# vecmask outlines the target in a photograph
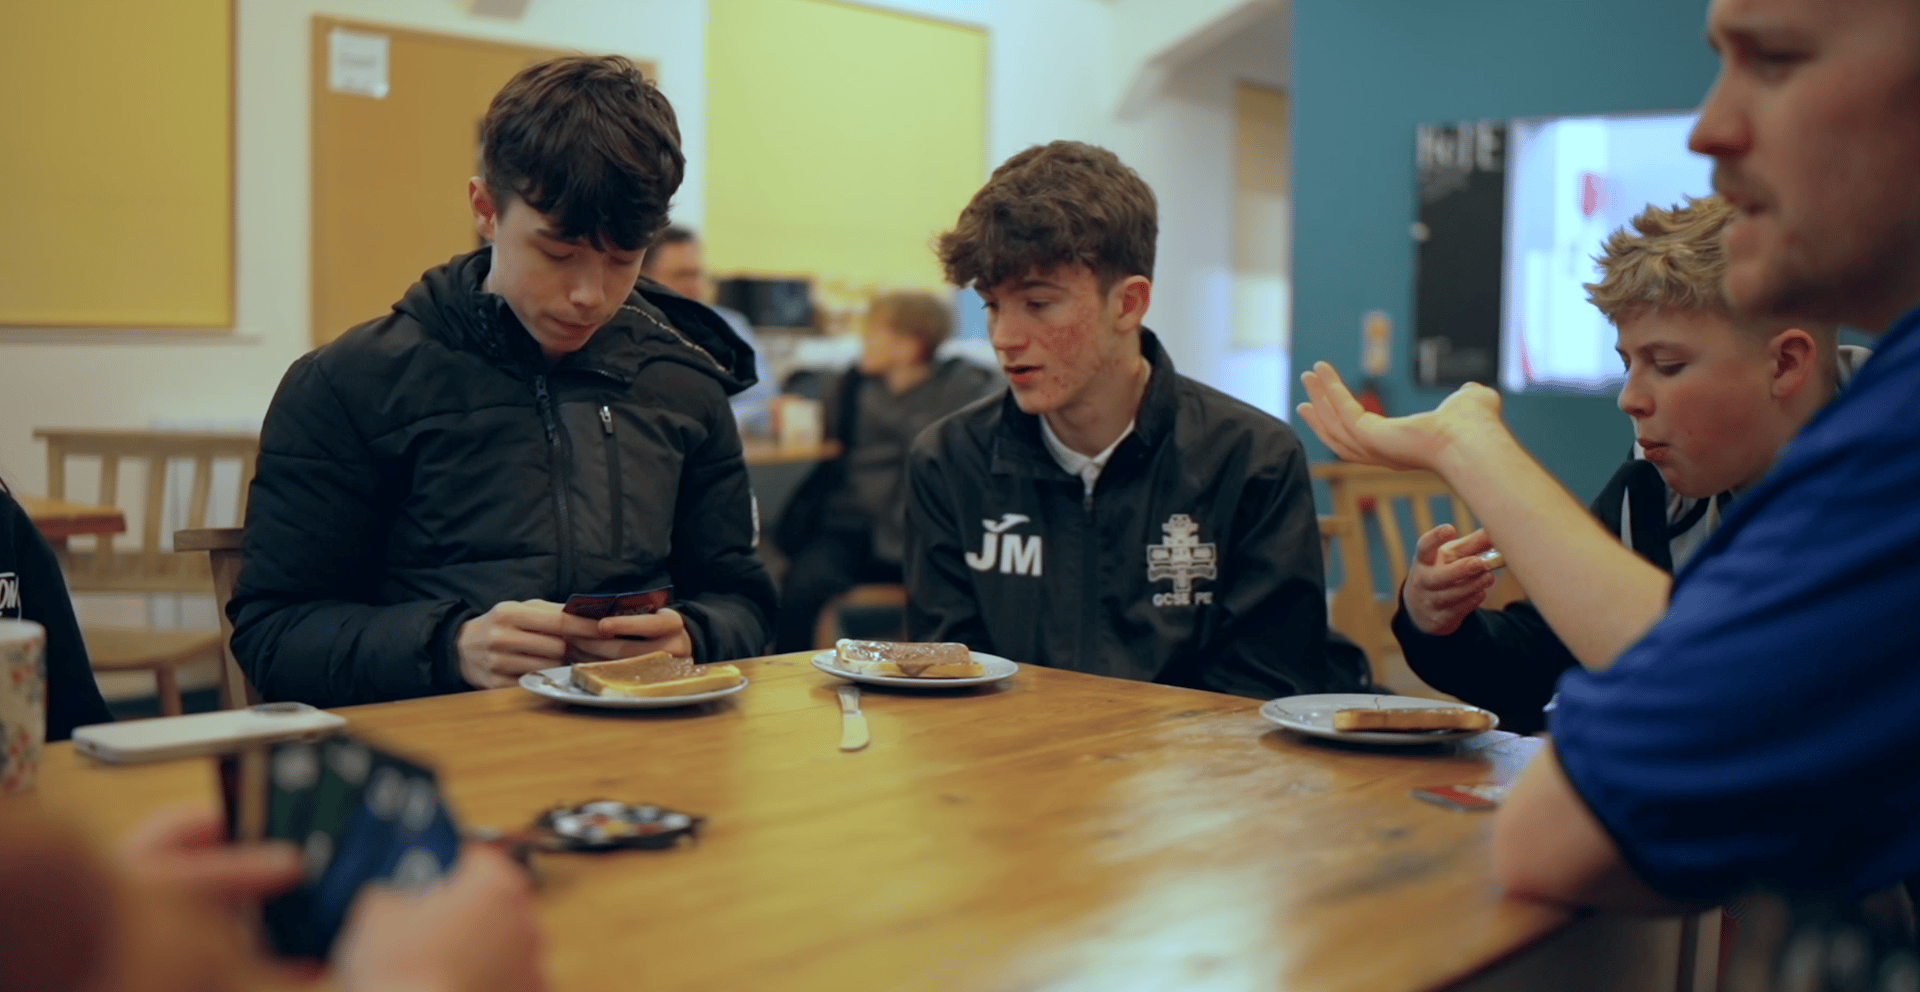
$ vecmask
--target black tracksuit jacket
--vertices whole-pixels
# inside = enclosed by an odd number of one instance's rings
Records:
[[[1546,729],[1545,705],[1552,699],[1561,674],[1578,663],[1531,601],[1517,601],[1500,610],[1476,609],[1452,635],[1432,636],[1417,629],[1406,612],[1403,590],[1397,590],[1392,628],[1410,668],[1430,686],[1497,713],[1502,729],[1529,735]],[[1664,571],[1673,572],[1669,536],[1689,527],[1669,525],[1668,490],[1655,465],[1643,460],[1630,460],[1617,471],[1590,508],[1610,533],[1620,535],[1624,501],[1632,549]],[[1694,505],[1704,513],[1704,500]]]
[[[1153,372],[1134,427],[1106,464],[1088,505],[1083,482],[1061,468],[1044,445],[1038,416],[1022,413],[1007,390],[969,406],[921,433],[909,458],[909,625],[916,640],[956,641],[1015,661],[1267,699],[1297,693],[1360,690],[1365,673],[1328,658],[1323,562],[1306,458],[1296,435],[1279,419],[1177,374],[1155,336],[1143,329],[1140,341]]]
[[[711,310],[644,280],[618,314],[579,351],[548,364],[503,299],[481,290],[492,252],[483,248],[426,273],[387,316],[359,326],[293,364],[268,410],[246,516],[245,561],[229,611],[238,661],[264,697],[331,707],[464,690],[453,645],[458,626],[502,601],[638,590],[671,580],[700,662],[760,654],[769,642],[775,592],[755,549],[756,525],[741,443],[726,397],[755,382],[753,353]]]

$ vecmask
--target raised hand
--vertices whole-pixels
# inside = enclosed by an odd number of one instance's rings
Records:
[[[1329,363],[1321,362],[1300,377],[1312,402],[1300,404],[1296,409],[1321,439],[1343,460],[1404,470],[1437,468],[1438,459],[1454,441],[1473,432],[1506,431],[1500,420],[1500,398],[1498,392],[1472,382],[1461,387],[1433,411],[1390,419],[1365,410]]]

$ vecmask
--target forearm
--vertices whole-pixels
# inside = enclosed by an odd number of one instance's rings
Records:
[[[1435,460],[1434,469],[1468,502],[1536,606],[1574,657],[1589,669],[1605,668],[1626,648],[1639,640],[1665,612],[1671,585],[1671,577],[1621,544],[1502,428],[1452,439]]]
[[[1552,697],[1559,674],[1577,663],[1530,605],[1518,602],[1504,610],[1476,610],[1454,633],[1440,637],[1420,632],[1403,607],[1392,620],[1392,628],[1409,668],[1431,687],[1497,713],[1501,729],[1523,734],[1537,733],[1547,727],[1543,709]]]
[[[233,651],[243,671],[267,701],[290,700],[328,707],[420,697],[470,688],[459,673],[452,642],[460,623],[478,614],[455,601],[424,601],[383,606],[327,600],[293,602],[251,598],[235,603]]]
[[[1511,895],[1539,900],[1649,914],[1667,914],[1687,911],[1654,891],[1628,865],[1617,846],[1566,777],[1552,745],[1547,744],[1523,772],[1496,817],[1493,854],[1496,875]]]

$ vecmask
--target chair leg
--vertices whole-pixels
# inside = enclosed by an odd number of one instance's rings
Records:
[[[173,667],[161,667],[154,669],[156,689],[162,715],[167,716],[181,715],[183,711],[183,702],[176,671]]]

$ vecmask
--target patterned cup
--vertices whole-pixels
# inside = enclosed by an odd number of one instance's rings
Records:
[[[30,790],[35,781],[45,737],[46,720],[44,651],[45,630],[32,620],[0,620],[0,793]]]

